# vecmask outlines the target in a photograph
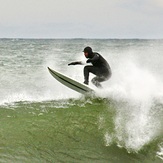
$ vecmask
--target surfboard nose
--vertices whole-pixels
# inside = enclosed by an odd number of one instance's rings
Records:
[[[71,89],[80,93],[85,94],[91,93],[91,95],[94,91],[94,90],[90,88],[90,87],[83,84],[71,78],[56,71],[51,69],[48,67],[48,69],[51,75],[57,80],[64,85]]]

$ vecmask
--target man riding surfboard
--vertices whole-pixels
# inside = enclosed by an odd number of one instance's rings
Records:
[[[84,84],[89,84],[89,73],[92,73],[97,76],[95,77],[91,80],[93,84],[97,87],[101,88],[102,87],[100,83],[101,82],[108,80],[111,76],[112,72],[111,73],[111,69],[108,63],[99,53],[95,52],[93,52],[91,47],[86,47],[83,52],[84,52],[85,57],[88,58],[87,63],[91,63],[93,65],[88,65],[84,67]],[[67,65],[75,65],[80,64],[81,66],[82,62],[72,62]]]

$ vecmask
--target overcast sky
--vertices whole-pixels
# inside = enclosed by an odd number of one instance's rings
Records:
[[[9,38],[13,37],[24,38],[163,38],[163,0],[0,0],[0,38]]]

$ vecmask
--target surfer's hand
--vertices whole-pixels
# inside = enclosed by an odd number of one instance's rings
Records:
[[[91,59],[89,59],[85,62],[90,63],[91,61]]]
[[[76,61],[78,62],[72,62],[68,64],[68,66],[73,65],[82,65],[82,62],[80,61]]]
[[[72,62],[68,64],[68,66],[72,65],[76,65],[76,62]]]
[[[72,63],[69,63],[68,66],[72,65]]]

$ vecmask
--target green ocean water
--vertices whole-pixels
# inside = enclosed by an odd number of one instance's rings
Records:
[[[127,163],[159,163],[163,162],[163,120],[162,63],[162,40],[75,40],[28,40],[20,39],[16,40],[12,39],[0,39],[0,68],[1,72],[0,77],[0,146],[0,162],[72,162]],[[54,68],[61,72],[81,81],[83,80],[82,71],[83,67],[67,67],[68,63],[76,59],[82,59],[82,50],[87,44],[100,51],[109,61],[113,70],[113,76],[111,80],[103,84],[104,90],[97,90],[97,95],[90,97],[81,95],[63,86],[50,76],[47,70],[47,66]]]
[[[161,143],[162,137],[151,141],[150,143],[145,145],[140,151],[134,152],[127,150],[123,147],[118,147],[116,137],[114,139],[110,144],[107,144],[104,136],[106,132],[112,133],[112,135],[116,134],[114,129],[115,127],[114,120],[116,113],[114,104],[105,99],[83,99],[81,100],[75,100],[71,99],[63,101],[49,101],[42,103],[37,103],[19,102],[12,105],[1,107],[1,127],[0,134],[1,138],[0,143],[1,144],[0,157],[0,162],[146,162],[161,162],[161,160],[155,156],[155,152],[158,148],[156,144]],[[103,117],[103,127],[100,127],[100,117]]]

